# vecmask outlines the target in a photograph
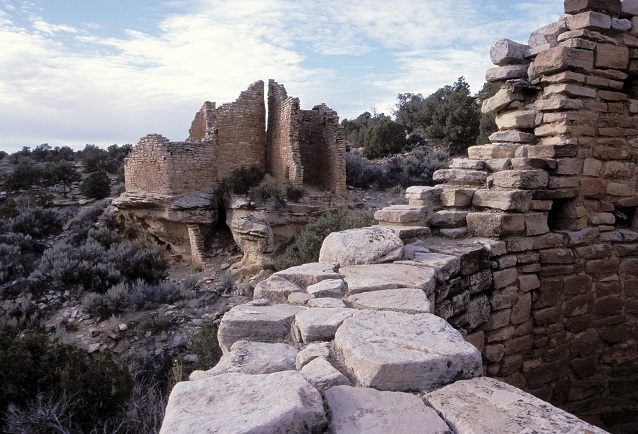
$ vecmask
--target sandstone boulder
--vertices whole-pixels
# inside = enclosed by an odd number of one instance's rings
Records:
[[[319,258],[319,262],[336,262],[342,266],[356,264],[364,264],[388,262],[401,258],[403,251],[403,241],[391,231],[378,226],[365,228],[353,229],[329,234],[325,239],[322,245]]]
[[[345,320],[336,333],[333,346],[345,366],[361,387],[372,387],[382,390],[398,391],[431,390],[462,378],[471,378],[482,374],[482,362],[480,353],[474,346],[464,341],[463,336],[443,319],[431,314],[408,315],[403,313],[384,311],[361,311]]]
[[[348,284],[348,293],[351,294],[362,292],[397,288],[401,287],[406,288],[415,288],[422,289],[427,294],[432,294],[436,283],[435,271],[433,270],[411,265],[393,263],[391,264],[354,265],[343,267],[340,271]]]
[[[343,279],[327,279],[307,287],[307,293],[312,295],[315,297],[341,297],[345,293],[347,289],[347,285]]]
[[[437,414],[434,410],[426,406],[421,399],[408,393],[380,391],[369,388],[342,386],[336,386],[326,391],[325,398],[326,403],[332,415],[329,432],[337,434],[373,434],[400,433],[446,434],[451,433],[447,425]]]
[[[341,299],[326,297],[322,297],[318,298],[312,298],[306,302],[306,306],[310,308],[344,308],[346,307],[344,303]]]
[[[350,385],[350,381],[340,372],[335,368],[323,357],[317,357],[305,365],[300,371],[304,378],[314,386],[318,390],[322,392],[332,387],[342,385]]]
[[[336,263],[324,262],[318,262],[316,263],[309,263],[293,267],[278,272],[272,275],[275,276],[279,276],[297,284],[303,288],[327,279],[340,279],[341,277],[337,272],[340,266]]]
[[[530,52],[530,46],[517,43],[508,39],[500,39],[491,44],[490,51],[490,57],[493,64],[501,66],[526,63],[526,58]]]
[[[331,343],[325,342],[314,342],[309,344],[302,350],[297,354],[295,362],[296,369],[299,370],[303,368],[306,364],[318,357],[322,357],[328,359],[330,355]]]
[[[473,433],[512,433],[516,432],[555,433],[560,432],[605,433],[606,431],[593,426],[517,388],[488,377],[480,377],[456,382],[426,395],[425,400],[431,406],[444,418],[453,431],[460,434]],[[480,403],[481,413],[477,413],[476,403]]]
[[[357,310],[344,308],[311,308],[302,311],[297,314],[293,326],[293,334],[296,341],[307,343],[315,341],[328,341],[332,340],[336,331],[342,324],[344,320],[354,314]]]
[[[174,387],[170,395],[160,434],[222,433],[275,433],[279,432],[302,433],[321,432],[327,425],[321,395],[298,371],[285,371],[270,374],[254,375],[231,373],[194,381],[180,382]]]
[[[267,299],[277,303],[286,303],[290,294],[297,292],[303,292],[302,288],[286,279],[279,276],[274,275],[260,282],[254,287],[254,299]]]

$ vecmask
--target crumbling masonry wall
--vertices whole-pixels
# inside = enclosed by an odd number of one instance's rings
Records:
[[[141,139],[128,158],[125,167],[125,187],[127,191],[142,191],[164,195],[173,195],[187,193],[203,189],[215,183],[216,179],[216,168],[210,166],[210,162],[216,159],[216,146],[211,142],[171,142],[165,137],[155,134],[150,134]]]
[[[491,144],[469,147],[468,158],[454,159],[450,168],[434,173],[438,186],[407,189],[410,206],[396,206],[377,212],[382,224],[428,225],[441,235],[453,238],[488,237],[504,243],[505,248],[491,256],[492,282],[487,294],[490,310],[486,320],[467,335],[482,350],[485,372],[530,392],[613,432],[638,432],[638,202],[638,91],[638,1],[565,0],[565,14],[557,21],[534,32],[526,45],[503,39],[492,44],[491,58],[496,67],[487,70],[486,79],[501,86],[500,91],[481,106],[484,113],[496,113],[497,132],[490,136]],[[479,295],[472,294],[465,300],[457,298],[457,311],[473,317],[479,312],[472,304],[479,301]]]
[[[329,190],[342,197],[346,196],[345,161],[345,141],[339,125],[337,113],[323,104],[315,107],[311,110],[301,110],[300,143],[301,159],[305,175],[306,183]]]
[[[288,97],[285,88],[273,80],[269,80],[268,97],[268,120],[267,143],[267,160],[268,172],[280,181],[288,183],[294,187],[299,188],[303,186],[304,175],[299,142],[299,116],[300,112],[299,99]]]

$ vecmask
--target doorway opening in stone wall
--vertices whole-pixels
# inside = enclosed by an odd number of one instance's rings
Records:
[[[625,207],[616,205],[613,214],[615,217],[615,227],[622,229],[638,229],[638,216],[636,213],[637,206],[629,207]]]
[[[226,223],[227,213],[224,201],[218,201],[217,217],[217,221],[208,235],[205,242],[206,250],[213,256],[219,256],[229,252],[227,250],[235,250],[236,246],[230,229]]]
[[[563,199],[554,199],[548,217],[548,226],[550,230],[578,230],[579,217],[577,211],[576,200],[573,198],[567,198]]]

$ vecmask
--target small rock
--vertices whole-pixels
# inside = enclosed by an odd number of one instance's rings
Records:
[[[90,354],[94,353],[100,349],[100,343],[94,343],[89,345],[88,350],[87,352]]]
[[[350,381],[340,372],[336,369],[323,357],[317,357],[305,365],[300,372],[318,391],[322,392],[332,387],[340,385],[350,385]]]

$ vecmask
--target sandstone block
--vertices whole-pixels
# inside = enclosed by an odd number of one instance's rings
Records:
[[[430,218],[430,225],[436,228],[453,228],[466,226],[466,221],[467,211],[445,210],[440,210],[432,214]]]
[[[316,358],[321,357],[328,359],[330,356],[331,344],[326,342],[314,342],[309,344],[302,350],[297,354],[295,361],[295,366],[297,370],[301,369],[308,363]]]
[[[289,268],[278,272],[272,275],[281,277],[295,283],[303,288],[327,279],[338,279],[341,277],[336,271],[339,267],[338,263],[319,262],[315,263],[309,263]]]
[[[449,184],[473,186],[474,185],[483,186],[487,178],[487,173],[482,171],[455,169],[440,169],[433,173],[433,180],[439,182],[444,182]]]
[[[530,48],[529,46],[517,43],[508,39],[500,39],[491,44],[490,51],[490,57],[493,64],[501,66],[517,64],[527,63],[525,59],[529,54]]]
[[[441,202],[443,206],[448,207],[465,207],[469,206],[472,202],[473,195],[476,189],[452,188],[444,188],[441,193]]]
[[[612,29],[617,31],[626,32],[632,29],[632,22],[628,19],[624,19],[612,17],[611,26]]]
[[[565,0],[564,5],[565,13],[570,14],[576,13],[591,9],[594,10],[604,11],[618,15],[621,11],[620,0]]]
[[[354,229],[330,233],[324,240],[320,250],[319,262],[335,262],[342,266],[354,264],[362,264],[388,262],[400,259],[403,254],[403,243],[400,238],[391,231],[378,226]]]
[[[304,378],[318,390],[318,391],[323,392],[335,386],[346,385],[350,385],[350,381],[340,372],[335,368],[323,357],[317,357],[305,365],[300,371]]]
[[[503,131],[497,131],[493,133],[488,137],[491,142],[501,142],[524,143],[533,143],[535,140],[535,136],[531,133],[527,133],[519,131],[513,130],[507,130]]]
[[[279,276],[274,275],[269,278],[258,283],[254,289],[254,299],[267,299],[277,303],[286,303],[289,295],[295,292],[301,292],[304,290],[296,284],[289,281]]]
[[[445,282],[460,272],[461,264],[461,259],[457,256],[438,253],[426,252],[415,252],[413,259],[409,263],[430,268],[435,271],[435,276],[438,282]],[[405,263],[405,261],[400,261],[397,263]]]
[[[520,65],[510,65],[491,68],[486,71],[485,80],[491,82],[496,82],[522,78],[526,78],[527,74],[528,64],[522,64]]]
[[[468,147],[468,154],[469,158],[483,160],[481,159],[502,158],[514,158],[516,150],[521,146],[519,144],[506,143],[502,144],[496,144],[473,146]]]
[[[352,307],[359,309],[379,310],[381,311],[386,310],[412,314],[427,313],[431,313],[433,309],[423,290],[411,288],[396,288],[398,289],[381,290],[354,294],[347,297],[346,301],[352,305]]]
[[[285,304],[267,305],[256,305],[254,301],[234,307],[224,315],[220,323],[218,331],[218,340],[223,353],[229,352],[231,345],[240,340],[246,340],[260,342],[273,342],[282,341],[290,333],[290,326],[296,314],[302,310],[301,308]]]
[[[295,361],[298,353],[297,349],[289,345],[281,343],[269,343],[251,342],[242,340],[234,343],[230,348],[228,353],[223,354],[216,366],[206,371],[194,371],[189,378],[192,381],[212,376],[230,373],[257,374],[266,374],[295,369]]]
[[[485,170],[485,165],[483,161],[477,160],[473,160],[465,158],[453,158],[450,167],[453,168],[458,169],[481,170]]]
[[[499,111],[509,106],[512,102],[525,100],[522,93],[513,91],[510,89],[503,88],[498,91],[495,95],[488,99],[484,101],[481,108],[481,112],[485,114],[494,113]]]
[[[531,189],[546,187],[550,178],[545,170],[509,170],[495,173],[492,176],[493,181],[495,186],[502,188]]]
[[[430,209],[434,210],[440,208],[439,198],[441,190],[441,186],[436,186],[432,187],[428,186],[411,186],[406,189],[405,197],[409,200],[419,200],[424,201],[424,205],[427,205]]]
[[[602,13],[590,11],[587,11],[570,16],[567,19],[567,23],[570,30],[576,30],[590,28],[611,29],[611,16]]]
[[[533,110],[515,110],[499,113],[496,117],[496,123],[500,130],[523,129],[531,129],[535,127],[536,112]]]
[[[178,382],[171,392],[160,432],[164,434],[190,434],[196,432],[238,432],[239,427],[244,432],[319,432],[326,428],[327,422],[324,413],[323,402],[320,393],[296,371],[286,371],[269,374],[253,375],[230,373],[194,381]]]
[[[423,206],[399,205],[392,205],[375,212],[374,217],[378,222],[400,224],[413,223],[416,225],[423,225],[427,217],[427,208]]]
[[[549,232],[548,221],[548,214],[546,213],[530,212],[525,214],[525,232],[527,236],[531,236],[544,234]]]
[[[524,216],[520,214],[491,213],[486,212],[470,212],[466,219],[468,227],[476,236],[487,237],[494,237],[507,234],[512,234],[520,232],[524,230],[525,226]]]
[[[482,374],[481,355],[476,348],[463,340],[463,336],[443,319],[430,314],[411,315],[395,312],[379,312],[371,311],[358,313],[345,321],[336,334],[334,344],[336,352],[341,355],[344,364],[354,377],[358,385],[364,387],[373,387],[380,390],[406,391],[418,389],[430,390],[461,378],[469,378]]]
[[[481,189],[476,191],[473,198],[473,205],[477,207],[483,207],[502,210],[505,211],[517,211],[524,212],[528,210],[531,204],[532,198],[531,192],[523,190],[502,191],[496,190],[487,190]]]
[[[422,400],[412,394],[397,392],[380,391],[370,388],[342,386],[337,386],[326,391],[325,398],[326,404],[332,415],[329,432],[337,434],[384,434],[389,432],[400,433],[447,434],[451,432],[446,424],[435,411],[425,405]]]
[[[348,285],[349,294],[385,289],[406,288],[418,288],[424,290],[427,295],[431,294],[434,290],[436,282],[435,271],[427,268],[409,265],[392,263],[392,264],[354,265],[343,267],[340,271],[344,277]]]
[[[621,5],[622,13],[625,14],[629,15],[638,16],[638,0],[622,0]]]
[[[315,297],[335,297],[340,298],[347,290],[347,286],[344,280],[340,279],[327,279],[307,287],[307,293]]]
[[[591,51],[584,50],[565,47],[556,47],[540,53],[536,58],[535,63],[537,71],[541,74],[550,74],[569,69],[573,69],[589,71],[593,70],[594,56]]]
[[[559,20],[559,21],[546,25],[532,32],[528,40],[528,45],[533,48],[540,47],[547,49],[557,45],[557,38],[559,34],[567,30],[564,20]]]
[[[535,104],[536,109],[542,112],[544,111],[563,110],[578,110],[584,108],[584,102],[580,99],[568,98],[563,96],[557,97],[559,98],[554,97],[550,99],[542,100],[537,100]],[[602,111],[607,111],[606,104]]]
[[[336,331],[341,325],[345,319],[353,315],[357,310],[344,308],[310,308],[299,312],[295,317],[292,327],[293,335],[296,341],[306,343],[317,341],[329,341],[333,338]]]

